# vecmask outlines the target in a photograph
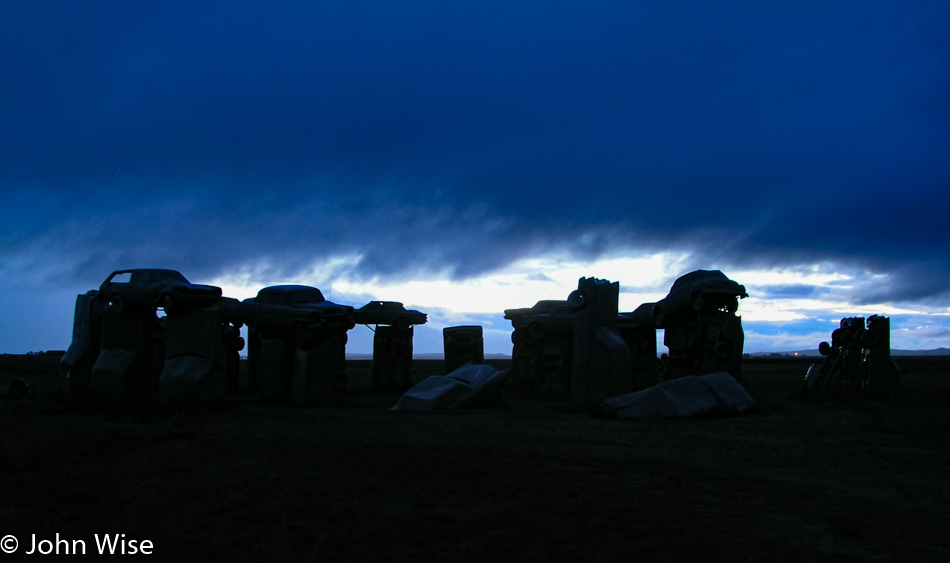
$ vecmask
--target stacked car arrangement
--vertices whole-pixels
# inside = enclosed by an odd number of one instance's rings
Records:
[[[330,404],[338,402],[349,384],[344,366],[347,332],[357,324],[374,325],[373,389],[404,392],[410,385],[413,326],[427,322],[427,315],[392,301],[372,301],[359,308],[329,302],[318,288],[299,285],[278,285],[262,288],[255,297],[241,301],[223,296],[219,287],[191,283],[176,270],[137,269],[112,272],[98,289],[77,296],[73,340],[62,361],[68,394],[75,400],[116,406],[210,404],[233,392],[251,391],[265,401],[299,404]],[[576,410],[595,410],[604,399],[637,391],[680,377],[722,372],[739,377],[744,339],[740,316],[736,316],[739,300],[748,296],[746,289],[717,270],[696,270],[676,279],[666,297],[628,312],[618,312],[619,283],[595,278],[582,278],[566,300],[541,300],[532,307],[504,311],[513,326],[511,371],[506,378],[512,392],[523,397],[568,399]],[[889,357],[889,322],[885,317],[870,317],[865,328],[863,318],[845,319],[822,349],[825,361],[808,372],[806,389],[820,389],[833,386],[870,390],[896,388],[898,376]],[[481,326],[447,327],[443,332],[447,367],[484,363]],[[657,329],[663,329],[668,353],[656,357]],[[247,375],[239,369],[239,353],[247,344]],[[247,343],[239,334],[247,326]]]
[[[515,392],[528,397],[571,398],[578,408],[592,407],[606,397],[645,389],[660,382],[689,375],[723,372],[739,377],[744,338],[740,318],[736,314],[739,299],[747,297],[745,287],[731,280],[718,270],[697,270],[678,278],[665,298],[655,303],[646,303],[629,313],[618,312],[619,284],[593,278],[581,278],[578,287],[565,301],[550,300],[540,301],[531,308],[505,310],[505,316],[513,325],[512,386]],[[670,352],[656,358],[657,329],[664,329],[664,341]]]
[[[874,315],[866,319],[862,317],[847,317],[840,320],[839,327],[831,333],[831,342],[823,341],[817,346],[823,360],[811,365],[806,373],[804,384],[804,392],[832,391],[849,395],[860,394],[883,395],[891,392],[899,387],[900,373],[890,354],[890,318]]]
[[[255,297],[241,301],[223,296],[219,287],[191,283],[178,271],[159,269],[134,269],[112,272],[99,287],[77,297],[72,342],[62,360],[67,394],[76,402],[128,407],[147,405],[212,404],[221,400],[225,394],[243,389],[258,393],[263,400],[299,404],[329,404],[337,401],[347,384],[344,366],[347,331],[357,324],[377,325],[377,340],[384,349],[391,340],[410,348],[374,358],[374,362],[401,365],[380,367],[380,371],[399,371],[407,374],[411,355],[412,326],[427,322],[426,314],[406,308],[399,302],[374,301],[358,309],[326,300],[318,288],[298,285],[280,285],[262,288]],[[248,326],[248,381],[240,381],[239,353],[246,346],[239,329]]]

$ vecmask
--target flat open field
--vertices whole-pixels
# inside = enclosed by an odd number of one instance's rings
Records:
[[[45,398],[39,386],[31,398],[0,401],[0,536],[14,535],[21,555],[36,539],[60,540],[60,556],[84,546],[91,559],[99,559],[94,534],[125,534],[125,540],[150,540],[153,561],[658,561],[950,561],[950,358],[898,358],[904,391],[892,401],[802,400],[796,396],[808,359],[746,359],[740,380],[765,412],[731,418],[640,421],[604,420],[566,411],[561,403],[509,399],[505,408],[426,414],[389,412],[398,396],[354,393],[346,406],[333,408],[269,406],[238,397],[214,412],[161,415],[140,419],[70,411]],[[441,371],[441,362],[417,362],[416,379]],[[354,362],[348,367],[355,384],[365,380],[369,362]]]

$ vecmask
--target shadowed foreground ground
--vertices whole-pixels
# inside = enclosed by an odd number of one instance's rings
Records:
[[[748,360],[741,381],[767,412],[732,418],[638,422],[595,419],[565,411],[559,403],[509,400],[507,408],[423,415],[389,412],[397,396],[358,394],[340,408],[266,406],[244,398],[212,413],[159,415],[143,422],[67,411],[40,397],[0,403],[3,492],[0,501],[0,535],[13,534],[27,550],[31,536],[85,540],[88,553],[95,553],[94,534],[117,533],[155,544],[150,560],[300,561],[665,560],[744,561],[886,560],[950,561],[950,440],[950,358],[901,358],[905,392],[894,402],[803,401],[792,397],[808,364],[795,360]],[[419,363],[417,377],[440,370],[441,362]],[[350,365],[357,380],[366,363]]]

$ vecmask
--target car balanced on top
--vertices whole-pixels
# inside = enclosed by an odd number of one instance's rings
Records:
[[[99,287],[99,295],[106,300],[115,311],[120,312],[127,307],[143,308],[150,307],[161,307],[167,312],[174,307],[180,305],[198,305],[214,303],[222,297],[221,287],[191,283],[178,271],[167,269],[128,269],[113,271]]]

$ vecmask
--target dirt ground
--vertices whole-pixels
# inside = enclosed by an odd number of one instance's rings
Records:
[[[152,543],[150,560],[171,561],[801,561],[950,561],[950,358],[898,358],[904,390],[894,400],[802,400],[796,394],[809,361],[783,358],[746,360],[740,380],[764,411],[730,418],[640,421],[605,420],[567,411],[562,403],[509,399],[504,408],[421,414],[388,411],[399,395],[352,394],[346,406],[330,408],[261,405],[252,398],[236,398],[214,412],[166,414],[143,418],[71,411],[49,400],[40,385],[28,399],[1,401],[0,534],[18,539],[18,558],[0,553],[0,560],[28,560],[33,538],[50,540],[63,556],[84,542],[88,559],[99,559],[95,534],[125,534],[125,539]],[[417,362],[417,379],[440,370],[441,362]],[[357,380],[367,368],[355,363],[348,368]]]

